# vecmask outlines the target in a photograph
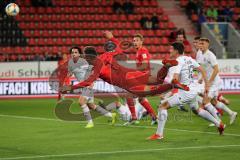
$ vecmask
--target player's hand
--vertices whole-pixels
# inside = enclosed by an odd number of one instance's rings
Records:
[[[60,92],[63,93],[69,91],[73,90],[72,89],[72,86],[70,85],[65,85],[67,86],[63,86],[59,88]]]
[[[105,38],[109,39],[113,38],[113,36],[112,32],[108,31],[105,31],[104,34]]]

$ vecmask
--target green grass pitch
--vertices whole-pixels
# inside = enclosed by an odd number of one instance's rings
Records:
[[[140,125],[126,127],[120,126],[123,122],[119,120],[116,126],[112,126],[107,123],[108,119],[104,117],[99,117],[93,121],[95,122],[95,128],[87,129],[84,128],[85,122],[68,122],[57,119],[54,113],[54,108],[56,103],[56,99],[27,99],[23,100],[0,100],[0,160],[21,159],[26,160],[30,159],[59,160],[90,160],[95,160],[99,159],[110,160],[139,160],[172,159],[176,160],[184,159],[199,160],[205,159],[210,160],[215,159],[219,160],[234,159],[240,159],[240,122],[239,117],[232,126],[229,126],[229,116],[225,113],[222,120],[227,124],[224,136],[219,136],[215,127],[208,127],[208,122],[195,116],[191,113],[185,113],[181,112],[176,109],[169,110],[169,120],[166,125],[165,136],[164,141],[147,141],[145,139],[156,131],[156,126],[150,126],[150,120],[141,121]],[[232,101],[230,107],[240,114],[239,95],[226,96]],[[156,110],[158,102],[158,97],[148,98]],[[71,111],[75,113],[80,112],[80,110],[76,103],[71,107]]]

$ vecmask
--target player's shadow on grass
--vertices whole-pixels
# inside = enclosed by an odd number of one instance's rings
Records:
[[[57,104],[54,109],[54,110],[56,117],[62,120],[67,121],[86,121],[84,114],[85,113],[72,113],[70,110],[71,106],[74,102],[73,100],[67,99],[68,100],[63,100],[57,103]],[[101,116],[103,116],[99,114],[99,113],[93,110],[89,111],[91,112],[92,119],[94,119]]]

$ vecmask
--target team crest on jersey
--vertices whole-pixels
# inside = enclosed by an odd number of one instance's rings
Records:
[[[142,54],[142,56],[144,59],[148,57],[147,56],[146,54]]]

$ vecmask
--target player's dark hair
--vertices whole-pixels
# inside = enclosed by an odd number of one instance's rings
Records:
[[[200,36],[196,36],[195,38],[194,36],[194,40],[200,40],[202,38]]]
[[[71,54],[73,49],[77,49],[80,55],[81,53],[82,55],[82,51],[80,47],[74,46],[70,48],[69,53]]]
[[[114,42],[111,41],[107,41],[104,45],[104,49],[106,52],[110,52],[115,50],[117,46]]]
[[[135,37],[140,38],[141,41],[145,40],[144,39],[143,35],[139,33],[138,33],[134,35],[134,39]]]
[[[97,52],[95,48],[96,47],[90,46],[88,46],[84,48],[84,52],[85,56],[91,56],[96,57],[97,56]]]
[[[204,37],[205,38],[200,38],[200,42],[201,41],[205,42],[210,43],[210,40],[209,39]]]
[[[184,47],[183,43],[179,42],[175,42],[170,45],[173,46],[174,50],[177,50],[179,54],[183,54],[184,52]]]

